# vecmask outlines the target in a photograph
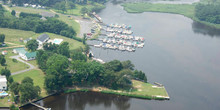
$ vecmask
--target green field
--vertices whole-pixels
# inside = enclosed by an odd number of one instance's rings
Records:
[[[46,92],[44,88],[44,76],[45,76],[43,72],[39,69],[35,69],[33,70],[19,74],[15,75],[13,75],[14,82],[15,81],[20,83],[23,79],[23,78],[28,76],[28,77],[32,78],[35,86],[36,86],[38,85],[41,89],[41,96],[44,97],[46,96]]]
[[[66,23],[70,26],[74,28],[73,29],[76,31],[77,35],[80,31],[80,27],[79,23],[78,23],[73,19],[68,18],[68,16],[67,15],[59,14],[58,12],[59,18],[58,19]],[[50,11],[51,10],[41,9],[36,9],[28,7],[27,8],[25,7],[11,7],[12,10],[15,10],[19,12],[23,12],[30,13],[39,14],[43,12],[47,12],[54,13]]]
[[[201,21],[195,17],[194,13],[195,11],[195,4],[189,5],[191,4],[159,4],[143,3],[127,3],[122,5],[127,12],[131,13],[135,13],[150,12],[160,12],[167,13],[180,14],[190,18],[201,23],[220,29],[220,24],[214,24],[207,22]],[[207,1],[208,0],[203,0],[203,3],[206,3]]]
[[[8,51],[7,49],[8,53],[9,54],[5,55],[6,61],[6,66],[1,66],[0,64],[0,69],[6,68],[5,67],[11,71],[11,73],[23,70],[28,68],[29,66],[21,62],[17,61],[18,62],[13,62],[11,58],[8,57],[13,56],[17,55],[18,54],[13,54],[12,51],[12,49],[8,49]]]
[[[3,35],[4,33],[6,37],[5,41],[8,42],[24,45],[24,43],[19,41],[21,39],[26,39],[31,37],[31,38],[35,39],[40,35],[39,33],[35,33],[31,31],[27,31],[12,29],[4,28],[0,28],[0,31]],[[63,36],[50,33],[46,33],[50,36],[51,39],[58,38],[60,38],[69,43],[70,50],[76,49],[82,47],[84,47],[83,43],[70,38],[65,37]]]
[[[114,90],[103,87],[95,86],[97,87],[77,87],[73,89],[69,89],[65,91],[65,93],[69,93],[79,91],[85,91],[83,92],[90,91],[99,92],[109,94],[115,94],[124,96],[128,96],[136,98],[151,99],[155,99],[160,100],[169,99],[169,96],[165,88],[163,87],[158,87],[149,83],[145,83],[140,81],[134,80],[132,80],[132,89],[128,90]]]

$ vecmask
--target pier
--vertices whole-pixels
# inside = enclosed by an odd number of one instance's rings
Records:
[[[51,110],[51,108],[46,108],[37,104],[33,103],[29,103],[35,106],[44,110]]]
[[[94,12],[91,14],[101,23],[103,23],[101,17],[100,17]]]

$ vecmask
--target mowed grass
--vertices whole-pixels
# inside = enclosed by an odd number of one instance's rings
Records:
[[[21,39],[26,39],[32,37],[36,35],[37,34],[31,31],[26,31],[14,29],[2,28],[0,28],[0,32],[1,34],[5,34],[6,38],[5,36],[5,41],[8,42],[19,44],[24,45],[24,43],[19,41]]]
[[[149,83],[145,83],[140,81],[134,80],[132,80],[133,86],[135,89],[133,89],[131,93],[134,94],[140,95],[153,96],[164,96],[168,97],[168,94],[164,87],[161,87],[155,88],[151,86],[156,86]]]
[[[22,37],[22,39],[26,39],[32,37],[30,38],[35,39],[40,35],[44,33],[35,33],[31,31],[27,31],[12,29],[4,28],[0,28],[0,32],[4,34],[5,34],[6,38],[5,40],[6,42],[10,42],[18,44],[25,45],[24,43],[19,41]],[[84,47],[83,43],[70,38],[65,37],[60,35],[58,35],[51,33],[45,33],[48,34],[51,39],[58,38],[64,39],[63,40],[63,42],[68,42],[69,44],[70,50],[73,50],[81,47],[84,48]]]
[[[207,25],[215,28],[220,29],[220,24],[215,24],[204,21],[199,20],[196,16],[195,18],[195,5],[197,4],[160,4],[144,3],[127,3],[122,5],[127,12],[131,13],[135,13],[150,12],[158,12],[167,13],[180,14],[190,18],[196,21]],[[203,0],[199,3],[207,4],[209,0]]]
[[[185,16],[190,17],[190,18],[194,16],[195,5],[185,4],[159,4],[143,3],[127,3],[122,5],[127,12],[131,13],[135,13],[150,12],[163,12],[168,13],[181,14]]]
[[[59,16],[57,19],[62,21],[69,25],[70,26],[75,30],[77,34],[80,32],[80,27],[79,23],[78,23],[73,19],[68,18],[68,16],[66,15],[61,14],[57,13]],[[12,10],[15,10],[19,12],[24,12],[28,13],[39,14],[43,12],[45,12],[54,13],[49,10],[43,9],[37,9],[29,7],[11,7]]]
[[[12,61],[12,57],[11,59],[10,56],[14,56],[18,54],[13,54],[12,51],[12,49],[8,49],[8,51],[7,49],[8,53],[6,56],[5,54],[6,64],[5,66],[1,66],[0,64],[0,69],[2,69],[6,68],[10,70],[11,72],[11,73],[23,70],[29,68],[29,66],[19,61],[15,62]],[[2,49],[1,51],[3,51]]]
[[[46,96],[46,92],[44,88],[44,78],[45,76],[43,72],[39,69],[33,69],[35,70],[28,71],[20,74],[14,75],[13,76],[14,81],[21,83],[21,82],[25,77],[29,77],[32,78],[35,86],[39,86],[41,89],[41,95],[42,97]]]

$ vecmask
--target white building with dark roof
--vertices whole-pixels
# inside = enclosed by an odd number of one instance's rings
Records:
[[[42,44],[46,42],[50,39],[49,36],[50,35],[45,34],[40,35],[37,39],[37,41],[38,41],[40,46],[44,45]]]
[[[6,76],[0,76],[0,91],[4,91],[7,90],[7,81]]]

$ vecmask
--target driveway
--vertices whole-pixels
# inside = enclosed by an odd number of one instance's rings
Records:
[[[29,71],[36,68],[35,66],[22,60],[21,60],[19,55],[15,55],[17,56],[13,56],[9,57],[12,58],[13,60],[13,58],[18,60],[19,61],[24,63],[30,66],[29,67],[29,68],[24,70],[18,71],[10,74],[13,75],[20,74],[21,73]]]

